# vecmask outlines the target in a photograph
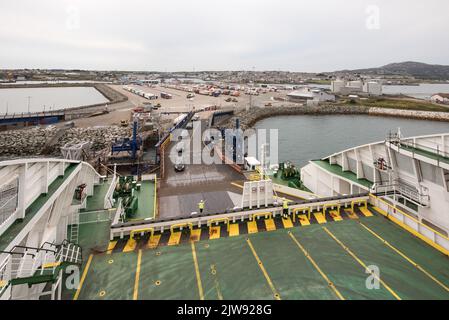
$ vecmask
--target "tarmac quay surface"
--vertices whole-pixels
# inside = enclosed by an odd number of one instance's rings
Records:
[[[198,204],[200,200],[205,200],[205,213],[212,213],[221,212],[241,205],[241,196],[242,190],[234,184],[238,182],[241,186],[246,178],[226,164],[221,164],[221,160],[214,154],[217,164],[186,164],[183,172],[176,172],[174,168],[174,164],[170,157],[170,153],[178,154],[176,150],[176,142],[172,142],[168,148],[164,155],[165,171],[165,175],[161,182],[159,193],[159,218],[169,218],[186,216],[190,216],[192,212],[198,212]],[[190,144],[190,150],[185,149],[181,156],[186,160],[191,159],[186,163],[191,163],[194,156],[192,144]],[[201,120],[201,128],[196,127],[188,132],[192,135],[196,134],[192,130],[201,130],[201,135],[207,127],[207,120]],[[201,150],[206,146],[202,142]]]

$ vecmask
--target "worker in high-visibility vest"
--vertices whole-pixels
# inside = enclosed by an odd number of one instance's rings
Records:
[[[283,218],[287,218],[288,216],[288,210],[289,212],[288,205],[288,200],[284,198],[283,201]]]
[[[203,213],[204,209],[205,202],[202,200],[198,203],[199,212],[202,213]]]

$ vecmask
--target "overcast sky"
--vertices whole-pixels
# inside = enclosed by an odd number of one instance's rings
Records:
[[[69,68],[115,70],[149,70],[168,71],[187,70],[280,70],[317,72],[381,66],[388,63],[412,60],[440,64],[449,64],[449,44],[447,33],[449,29],[449,0],[307,0],[115,0],[15,0],[0,2],[0,68]]]

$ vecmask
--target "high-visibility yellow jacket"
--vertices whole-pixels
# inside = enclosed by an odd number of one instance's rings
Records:
[[[203,203],[202,201],[198,203],[199,210],[200,209],[204,209],[204,201]]]
[[[289,201],[285,200],[283,202],[283,207],[284,209],[288,209],[288,202]]]

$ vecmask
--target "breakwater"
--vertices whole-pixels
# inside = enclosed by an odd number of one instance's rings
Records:
[[[277,116],[300,115],[356,115],[385,116],[425,120],[444,121],[449,122],[449,107],[447,112],[436,112],[412,110],[394,109],[359,106],[334,106],[330,105],[316,106],[288,106],[264,107],[263,108],[253,107],[247,110],[245,109],[241,109],[235,110],[234,114],[224,126],[224,127],[229,128],[233,127],[236,118],[240,118],[240,124],[242,129],[246,129],[251,127],[257,122],[266,118]]]

